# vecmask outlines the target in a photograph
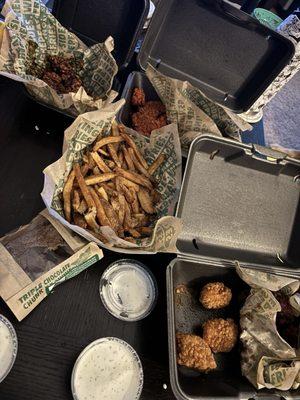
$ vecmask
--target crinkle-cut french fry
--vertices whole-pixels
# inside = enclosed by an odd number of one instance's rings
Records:
[[[93,168],[93,174],[96,175],[100,175],[101,173],[101,172],[98,167],[99,166],[97,166]]]
[[[105,160],[105,162],[110,169],[113,170],[116,166],[115,162],[111,160]]]
[[[87,186],[80,170],[80,167],[78,163],[75,163],[74,165],[74,169],[76,177],[78,183],[83,196],[86,201],[88,208],[95,208],[95,204]]]
[[[88,155],[86,154],[84,154],[82,159],[85,164],[88,164],[89,162]]]
[[[125,198],[125,202],[124,206],[125,208],[124,225],[124,229],[129,229],[133,227],[131,221],[131,211],[129,206]]]
[[[120,183],[119,186],[121,191],[125,196],[126,199],[128,203],[132,203],[134,202],[134,198],[130,190],[131,189],[129,189],[124,185]]]
[[[120,226],[122,226],[124,218],[120,217],[120,205],[117,198],[113,198],[113,196],[110,200],[110,202],[118,217]],[[119,233],[121,230],[123,235],[124,231],[123,228],[119,228]]]
[[[146,213],[150,214],[154,214],[155,212],[155,208],[153,207],[153,203],[151,198],[149,192],[142,188],[141,188],[137,195],[142,208]]]
[[[109,157],[109,156],[108,152],[101,148],[100,149],[99,148],[97,152],[105,156],[105,157]]]
[[[121,225],[125,224],[124,223],[125,213],[126,204],[126,200],[123,194],[118,193],[119,209],[118,214]]]
[[[115,121],[114,123],[113,121],[111,129],[112,136],[116,137],[120,136],[120,134],[118,126]]]
[[[138,229],[143,236],[150,236],[152,234],[153,230],[153,228],[144,226],[145,227],[142,227],[138,228]]]
[[[143,166],[139,161],[136,156],[133,149],[131,148],[128,149],[128,150],[130,158],[131,158],[133,163],[136,170],[147,177],[148,178],[150,178],[150,174],[148,173],[147,169],[143,167]]]
[[[118,130],[118,126],[115,121],[114,123],[113,121],[111,129],[111,135],[115,137],[116,137],[120,136],[119,129]],[[113,145],[115,149],[117,153],[119,149],[119,143],[116,143],[114,144]]]
[[[117,167],[115,171],[118,175],[123,177],[131,181],[147,188],[151,190],[153,188],[152,184],[149,179],[142,175],[135,172],[128,171]]]
[[[85,182],[88,186],[97,184],[99,183],[108,181],[112,179],[116,176],[114,173],[104,173],[106,174],[95,175],[85,178]]]
[[[138,197],[136,192],[133,188],[129,188],[131,189],[127,189],[130,191],[133,198],[133,200],[131,204],[132,209],[134,214],[138,214],[139,212],[139,204]]]
[[[125,133],[125,127],[121,125],[119,125],[119,128],[120,134],[122,137],[130,147],[132,147],[139,161],[143,166],[146,169],[148,169],[148,165],[146,161],[142,155],[140,151],[131,137]]]
[[[125,140],[124,139],[122,136],[115,136],[117,137],[112,136],[108,136],[103,138],[102,138],[98,141],[97,141],[93,147],[93,151],[97,151],[102,147],[112,143],[119,143]]]
[[[121,192],[121,183],[119,175],[118,177],[117,175],[114,181],[115,183],[115,187],[117,192]]]
[[[114,190],[116,187],[115,188],[115,184],[112,180],[111,182],[107,182],[106,185],[110,188]]]
[[[124,229],[126,230],[134,228],[138,225],[138,221],[136,218],[132,218],[131,213],[130,207],[128,203],[125,200],[125,212],[124,225]]]
[[[140,238],[141,236],[141,235],[137,230],[133,229],[129,229],[128,231],[131,235],[133,238]]]
[[[92,152],[91,155],[98,167],[103,173],[109,173],[113,172],[111,170],[99,155],[97,152]]]
[[[137,242],[137,240],[135,238],[131,237],[125,237],[124,240],[134,244],[138,243]]]
[[[119,151],[118,156],[121,168],[126,169],[127,169],[127,163],[125,161],[123,151]]]
[[[80,195],[78,190],[74,189],[73,193],[72,206],[74,211],[78,212],[78,208],[79,210],[81,200],[80,199]],[[74,175],[75,177],[75,174]]]
[[[118,179],[120,183],[121,183],[126,186],[126,187],[131,188],[135,190],[137,192],[139,191],[140,187],[139,185],[123,177],[118,177],[115,179]]]
[[[130,171],[135,171],[135,168],[132,160],[129,153],[128,149],[124,146],[122,150],[124,155],[124,156],[127,166]]]
[[[133,214],[133,217],[138,221],[138,225],[136,225],[140,227],[145,226],[149,224],[149,217],[145,214],[138,213],[140,214]]]
[[[156,172],[158,168],[162,165],[166,158],[167,157],[163,154],[159,154],[158,156],[150,166],[148,170],[148,172],[152,175]]]
[[[119,167],[121,167],[121,164],[116,151],[115,146],[114,148],[113,144],[108,144],[107,146],[109,153],[115,164]]]
[[[71,222],[71,192],[72,190],[75,177],[75,172],[76,171],[72,170],[69,175],[64,187],[63,192],[64,207],[64,211],[65,217],[68,222]]]
[[[111,226],[113,230],[117,233],[120,227],[119,220],[118,216],[113,208],[110,203],[103,199],[100,199],[100,201],[104,209]]]
[[[110,200],[110,202],[113,208],[116,212],[117,214],[120,208],[119,202],[118,202],[117,198],[112,197]]]
[[[120,164],[122,164],[124,160],[124,155],[122,150],[121,150],[117,153]]]
[[[103,206],[101,202],[101,200],[98,196],[96,192],[93,188],[90,188],[90,191],[96,206],[96,213],[99,224],[103,226],[108,226],[112,227],[112,225],[110,222],[110,221],[107,216]]]
[[[108,197],[113,196],[115,194],[115,190],[105,182],[103,184],[102,182],[99,186],[104,188],[105,192],[107,193]]]
[[[124,238],[125,234],[124,229],[123,228],[119,228],[118,233],[118,237],[123,238]]]
[[[140,213],[135,213],[134,216],[136,218],[144,218],[145,216],[144,212],[138,212]]]
[[[87,204],[85,200],[86,199],[82,199],[80,204],[77,210],[78,213],[83,214],[86,212],[88,207],[87,208]]]
[[[150,175],[153,175],[155,172],[160,166],[164,161],[165,160],[165,156],[164,154],[160,154],[154,161],[149,168],[148,171]]]
[[[155,190],[150,191],[150,195],[152,199],[153,203],[153,204],[157,204],[161,199],[161,195],[158,191],[154,189]]]
[[[97,188],[98,195],[99,195],[107,201],[109,200],[108,197],[108,195],[104,187],[102,186]]]
[[[82,215],[78,213],[74,213],[73,220],[74,218],[74,223],[80,227],[84,229],[86,229],[88,225],[87,224],[86,220],[85,219]]]
[[[87,153],[89,162],[88,161],[89,167],[89,169],[92,170],[93,170],[93,169],[96,165],[96,164],[90,152]]]
[[[127,165],[125,160],[124,157],[121,165],[122,170],[123,169],[127,169]]]
[[[96,208],[93,207],[88,213],[84,215],[84,217],[88,226],[93,230],[98,231],[100,227],[99,226],[96,221]]]
[[[81,173],[84,178],[88,172],[90,168],[88,163],[81,166]]]

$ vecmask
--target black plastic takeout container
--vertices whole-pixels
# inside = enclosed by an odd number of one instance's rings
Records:
[[[240,309],[249,289],[240,279],[235,271],[235,262],[239,261],[242,266],[300,279],[300,250],[299,246],[300,232],[299,220],[300,212],[300,162],[286,156],[282,153],[258,146],[238,143],[228,139],[203,136],[194,140],[190,150],[176,215],[182,220],[183,228],[177,242],[178,256],[167,268],[168,319],[170,375],[173,392],[178,400],[228,399],[299,399],[299,390],[285,392],[270,390],[257,391],[241,374],[240,365],[240,352],[238,346],[230,353],[217,355],[217,370],[204,374],[178,366],[176,362],[176,332],[201,334],[201,326],[204,321],[214,317],[232,318],[238,322]],[[202,308],[198,301],[201,288],[205,283],[221,281],[233,290],[233,299],[230,306],[221,310],[209,311]],[[180,296],[179,302],[175,290],[178,285],[187,285],[192,296]]]
[[[119,112],[117,116],[118,121],[128,127],[132,126],[131,116],[134,111],[134,108],[131,104],[131,100],[134,88],[143,89],[145,93],[146,97],[146,101],[160,100],[158,95],[151,83],[144,72],[134,71],[129,75],[123,90],[121,97],[125,99],[125,103]]]
[[[52,12],[62,25],[77,36],[88,46],[105,41],[108,36],[114,37],[115,47],[113,54],[120,69],[126,67],[130,61],[147,17],[149,9],[150,0],[55,0]]]
[[[291,59],[294,53],[294,46],[290,40],[263,25],[259,21],[240,10],[221,0],[164,0],[159,2],[152,19],[139,54],[139,62],[144,71],[149,63],[162,73],[173,78],[189,81],[192,85],[200,89],[212,100],[238,113],[247,111],[287,64]]]
[[[72,32],[88,46],[105,41],[109,35],[114,38],[114,50],[111,54],[115,57],[119,70],[125,68],[129,63],[134,53],[134,50],[141,33],[149,11],[149,0],[65,0],[55,0],[52,10],[52,13],[65,28]],[[67,110],[63,110],[56,108],[36,99],[25,89],[28,96],[33,100],[44,106],[68,116],[74,118]],[[112,88],[118,92],[122,84],[115,76]]]

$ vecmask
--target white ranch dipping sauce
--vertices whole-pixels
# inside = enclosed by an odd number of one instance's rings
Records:
[[[72,379],[72,388],[74,400],[132,400],[139,399],[142,390],[143,382],[143,373],[141,364],[137,354],[126,342],[116,338],[103,338],[93,342],[83,350],[76,362],[73,370]]]
[[[13,364],[16,357],[17,347],[17,341],[15,332],[12,326],[8,320],[4,316],[0,315],[0,382],[6,377],[12,367]]]
[[[144,265],[134,260],[122,259],[111,264],[104,272],[100,281],[100,296],[103,304],[112,315],[119,319],[129,321],[136,321],[145,318],[152,310],[155,304],[157,296],[157,285],[155,279]]]

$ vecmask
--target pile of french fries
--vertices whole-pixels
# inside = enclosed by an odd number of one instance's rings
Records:
[[[63,191],[64,214],[67,221],[87,230],[104,243],[108,242],[101,232],[100,226],[108,226],[115,232],[118,237],[136,244],[137,240],[151,236],[156,216],[156,205],[161,198],[156,188],[157,184],[154,178],[155,173],[165,160],[164,154],[160,154],[154,162],[149,166],[133,140],[125,131],[124,126],[113,124],[109,136],[98,138],[94,143],[91,150],[87,150],[83,157],[82,164],[75,163],[66,181]]]

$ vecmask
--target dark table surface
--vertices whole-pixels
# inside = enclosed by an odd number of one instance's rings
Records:
[[[100,337],[113,336],[121,338],[133,346],[140,356],[144,370],[144,387],[141,400],[155,399],[160,400],[174,399],[169,383],[167,339],[167,318],[165,272],[168,264],[175,255],[134,256],[151,269],[157,280],[159,291],[158,303],[150,316],[140,322],[128,323],[117,320],[106,311],[101,303],[98,291],[99,281],[102,273],[109,264],[122,256],[104,250],[104,258],[81,274],[56,288],[54,293],[46,299],[27,317],[21,322],[17,321],[4,302],[0,299],[0,314],[4,314],[13,324],[16,330],[19,342],[18,355],[12,371],[0,385],[0,400],[30,400],[34,399],[53,400],[72,400],[70,382],[72,367],[81,350],[92,341]],[[0,186],[1,190],[0,203],[0,236],[21,225],[30,222],[33,217],[44,208],[40,194],[43,184],[43,169],[60,157],[64,130],[72,122],[69,118],[36,104],[26,96],[20,85],[0,77]],[[255,141],[262,142],[262,137],[260,132]]]

